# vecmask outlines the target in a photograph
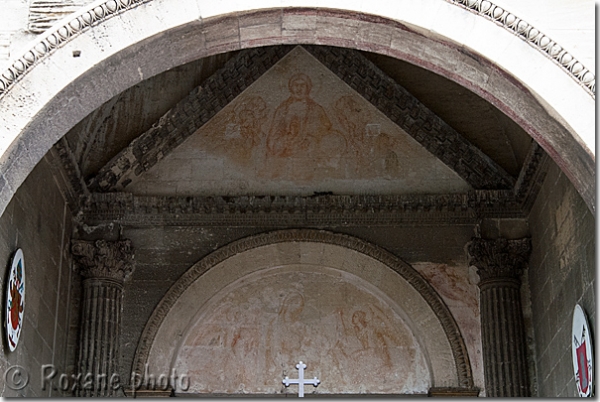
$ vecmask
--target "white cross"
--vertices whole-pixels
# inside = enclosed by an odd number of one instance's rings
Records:
[[[287,376],[283,379],[283,383],[287,388],[291,384],[298,384],[299,386],[298,397],[304,397],[304,384],[310,384],[317,387],[320,382],[320,380],[315,377],[312,379],[307,379],[309,380],[304,379],[304,369],[308,366],[301,361],[295,366],[299,371],[299,379],[291,379]]]

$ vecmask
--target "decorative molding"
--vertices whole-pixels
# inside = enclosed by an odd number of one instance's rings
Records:
[[[520,277],[527,265],[531,249],[531,239],[527,238],[515,240],[509,240],[505,238],[500,238],[492,240],[477,238],[473,238],[467,247],[469,256],[469,264],[476,266],[480,279],[480,287],[488,281],[505,280],[511,280],[520,282]]]
[[[141,175],[161,160],[201,127],[254,82],[291,50],[291,46],[256,48],[242,51],[211,76],[201,85],[192,90],[189,95],[164,114],[150,129],[135,139],[106,165],[89,182],[89,188],[98,191],[108,191],[121,190],[131,182],[133,177]]]
[[[540,145],[533,141],[530,147],[516,182],[514,190],[516,202],[520,204],[524,213],[529,213],[537,197],[547,173],[550,159],[547,154]]]
[[[64,179],[66,188],[63,193],[72,210],[78,212],[81,208],[83,200],[91,194],[87,187],[73,153],[65,137],[62,137],[49,151],[54,158],[51,165],[59,170]]]
[[[318,46],[303,46],[324,65],[419,143],[432,154],[454,171],[476,190],[491,189],[508,189],[514,187],[514,179],[490,158],[424,105],[414,96],[357,51],[349,49]]]
[[[63,18],[77,11],[87,3],[91,3],[91,0],[32,0],[29,6],[28,24],[27,28],[29,32],[38,34],[43,32],[50,28],[57,22]]]
[[[478,397],[480,390],[477,388],[470,388],[448,387],[433,387],[428,390],[427,397],[441,397],[445,398],[452,397]]]
[[[133,247],[130,240],[113,241],[99,240],[93,241],[71,240],[71,250],[77,269],[82,276],[87,279],[110,279],[121,283],[128,279],[134,270],[134,254]]]
[[[6,95],[14,83],[21,79],[32,67],[48,56],[55,50],[89,28],[117,15],[153,0],[109,0],[99,4],[95,2],[81,9],[62,25],[53,28],[43,35],[41,39],[21,56],[12,61],[9,66],[0,76],[0,98]],[[478,15],[489,19],[515,34],[549,57],[578,83],[595,99],[595,77],[593,73],[577,60],[561,46],[530,24],[487,0],[445,0],[451,4],[457,5]]]
[[[304,46],[312,55],[370,103],[377,108],[430,152],[454,171],[475,189],[511,189],[515,180],[491,159],[420,102],[416,98],[357,51],[348,49],[319,46]],[[191,91],[189,95],[166,113],[147,131],[134,140],[104,167],[98,173],[89,183],[90,189],[103,192],[121,190],[131,182],[133,177],[143,174],[199,129],[219,111],[265,72],[289,51],[290,47],[243,50],[200,86]]]
[[[415,225],[464,224],[475,224],[482,216],[501,218],[522,218],[523,214],[515,201],[511,190],[489,191],[484,190],[460,194],[426,195],[337,195],[299,196],[242,196],[230,197],[216,196],[212,197],[190,196],[141,196],[128,193],[92,193],[86,200],[79,220],[91,225],[107,222],[138,226],[172,225],[185,226],[191,225],[212,226],[263,226],[280,227],[293,225],[308,226],[391,226],[405,224]]]
[[[486,0],[445,0],[450,3],[454,4],[496,23],[498,25],[514,34],[551,59],[566,72],[577,82],[595,99],[595,75],[573,56],[555,41],[529,23],[490,1]],[[590,12],[594,11],[590,7]]]
[[[45,32],[39,40],[28,50],[23,55],[12,62],[10,66],[0,75],[0,98],[7,94],[10,88],[28,72],[34,66],[47,57],[56,50],[77,36],[91,27],[99,24],[123,12],[153,0],[108,0],[101,3],[95,2],[75,13],[63,25],[57,26]]]
[[[132,370],[139,373],[143,372],[153,343],[158,330],[163,321],[180,296],[184,293],[187,288],[206,272],[221,262],[237,254],[259,247],[272,244],[287,242],[313,242],[337,245],[359,252],[377,260],[391,268],[404,278],[412,287],[420,293],[435,313],[441,324],[451,347],[455,362],[459,387],[473,389],[473,381],[471,367],[465,343],[461,335],[460,330],[450,311],[439,295],[427,281],[412,267],[384,249],[355,237],[322,230],[293,229],[287,230],[275,231],[248,237],[231,243],[218,249],[202,259],[182,275],[167,292],[160,301],[147,322],[141,336],[135,353]]]

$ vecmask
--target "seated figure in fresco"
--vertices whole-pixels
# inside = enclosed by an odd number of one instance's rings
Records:
[[[291,95],[277,107],[268,133],[267,144],[267,153],[271,156],[287,157],[302,154],[309,155],[313,149],[317,148],[321,139],[328,135],[332,134],[332,124],[323,107],[313,100],[310,96],[312,85],[311,79],[304,73],[296,73],[288,80],[288,87]]]

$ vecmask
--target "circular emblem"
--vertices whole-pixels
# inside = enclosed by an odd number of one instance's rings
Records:
[[[22,330],[25,292],[25,269],[22,249],[18,249],[13,258],[7,284],[7,291],[5,315],[6,319],[5,324],[8,344],[10,351],[14,351],[17,346],[20,335]]]
[[[593,384],[593,354],[592,343],[587,319],[583,310],[579,304],[576,304],[573,316],[572,337],[572,352],[575,380],[580,397],[588,397],[592,396]]]

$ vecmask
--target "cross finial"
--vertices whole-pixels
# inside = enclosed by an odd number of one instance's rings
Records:
[[[308,366],[301,361],[295,366],[299,371],[299,379],[291,379],[287,376],[283,379],[282,383],[287,387],[292,384],[298,384],[299,386],[298,397],[304,397],[304,384],[310,384],[316,387],[321,381],[315,377],[312,379],[304,379],[304,369]]]

